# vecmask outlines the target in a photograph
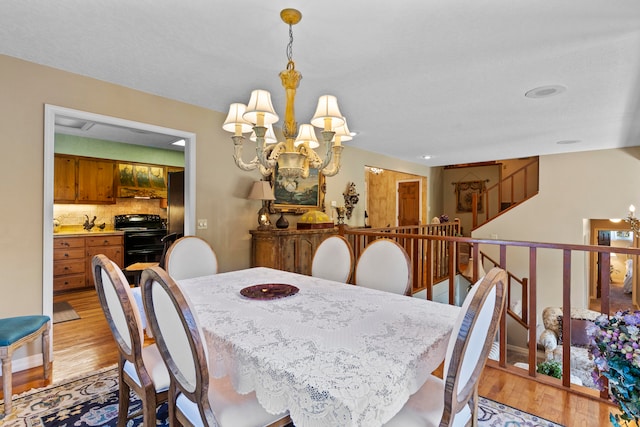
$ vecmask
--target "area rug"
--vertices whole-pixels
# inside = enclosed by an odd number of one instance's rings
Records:
[[[62,301],[60,302],[55,302],[53,305],[53,323],[55,324],[73,320],[80,319],[79,315],[67,301]]]
[[[10,415],[0,414],[0,425],[8,427],[83,427],[104,426],[115,427],[117,423],[118,399],[117,392],[118,388],[117,371],[115,367],[110,367],[89,375],[65,381],[59,384],[40,389],[32,390],[14,398],[13,404],[14,408]],[[563,427],[558,424],[488,399],[479,397],[479,427]],[[168,426],[168,407],[164,403],[157,411],[157,426]],[[130,414],[141,410],[141,401],[133,393],[130,397]],[[143,426],[141,415],[128,423],[127,427]]]

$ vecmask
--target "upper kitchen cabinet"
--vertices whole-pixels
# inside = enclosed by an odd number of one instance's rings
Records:
[[[55,155],[54,162],[54,199],[55,203],[75,203],[76,197],[76,168],[77,158],[73,156],[59,155]]]
[[[104,203],[116,203],[114,189],[115,162],[110,160],[96,159],[86,159],[80,158],[78,161],[78,203]]]
[[[54,203],[102,204],[111,204],[116,203],[114,187],[116,164],[114,160],[98,159],[56,154],[54,162]]]

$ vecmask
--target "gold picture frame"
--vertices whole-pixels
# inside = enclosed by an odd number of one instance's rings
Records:
[[[117,197],[124,198],[138,197],[145,198],[167,198],[166,173],[166,166],[144,164],[129,162],[118,162],[117,169]]]
[[[310,210],[325,210],[324,206],[326,189],[325,177],[318,169],[310,168],[310,172],[308,178],[297,178],[290,180],[278,174],[277,165],[271,177],[271,181],[274,193],[276,199],[270,204],[270,210],[272,213],[277,212],[300,214]]]

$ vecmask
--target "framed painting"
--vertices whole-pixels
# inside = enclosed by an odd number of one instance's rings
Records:
[[[473,195],[474,193],[478,194],[477,203],[477,212],[483,212],[483,194],[485,187],[485,181],[476,180],[478,181],[468,181],[455,183],[456,201],[456,213],[465,213],[473,211],[472,206]]]
[[[271,177],[272,185],[274,192],[275,199],[271,204],[271,212],[280,212],[301,214],[309,210],[319,210],[324,211],[324,201],[326,190],[324,175],[316,169],[311,168],[308,178],[298,178],[290,179],[280,175],[277,166]]]
[[[167,198],[166,175],[166,166],[142,164],[130,162],[118,162],[117,173],[117,197],[126,198],[136,197],[147,198]]]

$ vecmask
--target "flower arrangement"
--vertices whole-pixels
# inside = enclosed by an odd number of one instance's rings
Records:
[[[594,322],[594,326],[589,327],[587,331],[592,338],[590,348],[596,366],[593,375],[595,381],[601,390],[606,390],[601,377],[608,378],[608,390],[613,402],[617,404],[622,414],[610,415],[610,421],[615,427],[629,426],[629,422],[634,421],[637,425],[640,420],[640,311],[627,310],[618,312],[613,316],[600,315]]]

